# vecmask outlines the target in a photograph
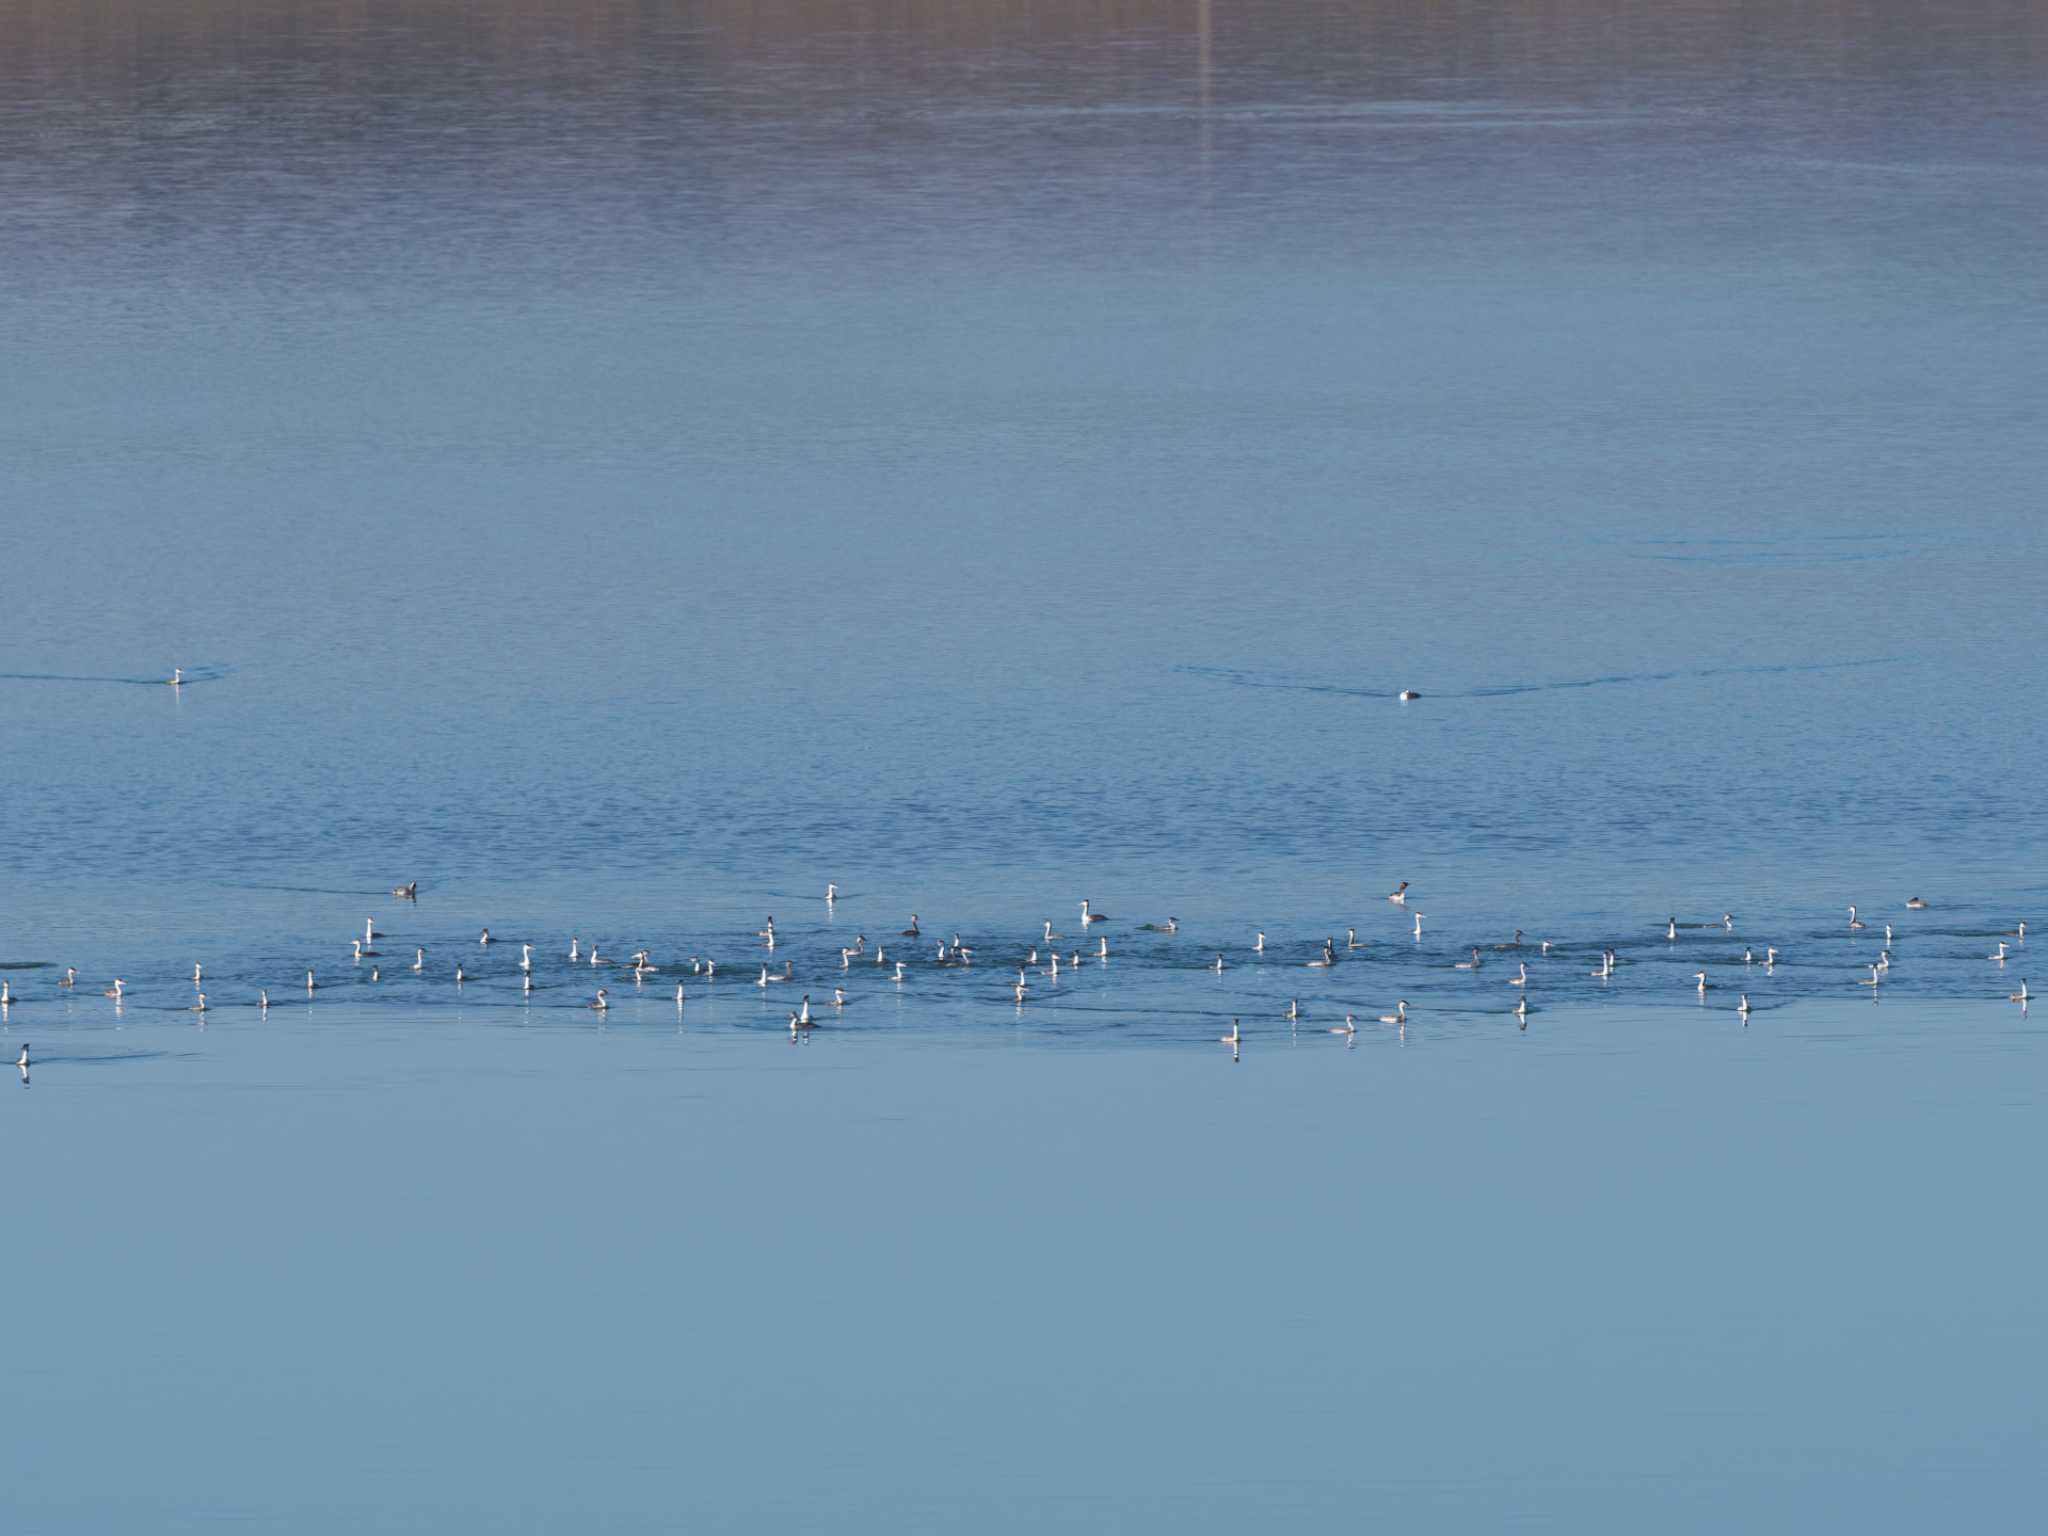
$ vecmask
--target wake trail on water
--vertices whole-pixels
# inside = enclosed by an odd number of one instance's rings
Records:
[[[158,687],[170,685],[170,675],[142,676],[24,672],[0,672],[0,682],[66,682]],[[223,679],[233,671],[231,666],[217,665],[184,669],[182,684],[187,687]]]
[[[1421,689],[1421,699],[1488,699],[1539,693],[1705,679],[1727,676],[1773,676],[1820,673],[1898,664],[1902,657],[1879,657],[1836,662],[1745,665],[1597,675],[1585,678],[1507,683],[1460,689]],[[1346,685],[1295,674],[1181,663],[1175,671],[1237,686],[1359,698],[1397,699],[1400,689]]]

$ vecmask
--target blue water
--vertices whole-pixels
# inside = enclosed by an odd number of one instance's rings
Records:
[[[1690,0],[1641,13],[1265,3],[834,8],[99,6],[0,5],[0,971],[16,995],[0,1043],[40,1060],[0,1120],[17,1199],[10,1499],[35,1530],[463,1528],[1324,1528],[1379,1516],[1412,1527],[2013,1523],[2038,1504],[2037,1129],[2048,1060],[2007,998],[2029,967],[1984,957],[2046,908],[2040,483],[2048,21],[2000,0],[1817,15]],[[1010,989],[1045,920],[1081,951],[1080,899],[1110,913],[1110,958]],[[647,980],[567,963],[570,937],[664,966]],[[840,984],[850,1006],[793,1046],[787,1012]],[[769,913],[797,983],[754,987]],[[858,933],[912,971],[837,960]],[[1854,984],[1897,928],[1880,996]],[[957,931],[975,965],[930,963]]]

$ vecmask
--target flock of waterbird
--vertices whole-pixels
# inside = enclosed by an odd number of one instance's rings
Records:
[[[1012,993],[1020,1011],[1031,1001],[1035,982],[1072,977],[1091,962],[1108,962],[1111,950],[1106,928],[1114,921],[1084,898],[1079,904],[1079,926],[1094,942],[1061,950],[1068,939],[1047,919],[1037,939],[1020,944]],[[884,978],[900,987],[916,969],[961,970],[972,968],[977,950],[955,934],[929,941],[915,911],[899,934],[896,957],[861,933],[837,951],[842,975],[859,963],[880,968]],[[644,948],[618,959],[572,935],[567,946],[566,963],[602,973],[605,968],[620,970],[640,988],[666,969],[677,976],[675,1004],[681,1011],[688,998],[684,975],[710,986],[721,973],[717,960],[693,955],[665,969]],[[1525,1029],[1534,982],[1527,956],[1545,960],[1562,947],[1514,929],[1511,939],[1490,948],[1517,953],[1515,974],[1505,980],[1516,992],[1512,1013]],[[382,981],[382,953],[374,946],[387,935],[366,918],[362,937],[349,940],[354,976],[367,964],[369,982]],[[1881,945],[1855,982],[1877,994],[1893,968],[1895,924],[1881,920]],[[763,991],[799,982],[794,960],[763,960],[747,981]],[[1334,937],[1325,938],[1305,967],[1328,971],[1346,954],[1367,948],[1352,927],[1341,949]],[[825,1021],[808,992],[787,1016],[791,1039],[801,1039]],[[2027,924],[2023,921],[1997,938],[1995,952],[1983,958],[2003,969],[2025,944]],[[1745,970],[1773,976],[1781,954],[1777,947],[1747,945],[1740,959]],[[1425,915],[1410,904],[1410,882],[1403,880],[1385,899],[1411,917],[1413,939],[1421,942]],[[1602,945],[1591,978],[1607,982],[1624,962],[1612,945]],[[520,941],[517,971],[525,995],[535,990],[533,944]],[[1663,923],[1666,941],[1677,944],[1681,926],[1735,931],[1734,915],[1724,913],[1718,923],[1681,925],[1675,916]],[[1406,1033],[1410,1003],[1404,997],[1371,1021]],[[193,964],[191,1013],[210,1012],[203,963]],[[1451,969],[1474,974],[1487,966],[1486,952],[1474,945]],[[456,961],[451,980],[459,988],[480,977],[481,962]],[[0,977],[0,1023],[25,1001]],[[1138,931],[1169,937],[1181,933],[1178,918],[1137,924]],[[130,996],[126,979],[116,976],[102,994],[119,1010]],[[583,1006],[600,1015],[612,1008],[609,987],[600,985]],[[772,915],[753,937],[771,955],[779,941]],[[1876,936],[1855,905],[1849,906],[1846,933]],[[1358,1018],[1349,1012],[1326,1032],[1351,1039],[1357,1034]],[[1704,967],[1689,974],[1702,1001],[1717,984]],[[1245,1041],[1241,1018],[1233,1018],[1230,1032],[1219,1038],[1236,1052]],[[76,994],[78,972],[68,966],[56,984],[59,993]],[[850,1002],[844,985],[833,986],[830,1013],[836,1017]],[[1746,1025],[1753,1010],[1748,990],[1739,988],[1735,1011]],[[415,946],[409,969],[424,978],[428,970],[426,948]],[[1268,953],[1266,932],[1257,929],[1249,951],[1256,962]],[[2031,999],[2025,978],[2008,998],[2026,1012]],[[394,899],[417,901],[416,880],[392,889]],[[496,941],[486,926],[475,941],[478,954],[487,955]],[[304,991],[309,998],[321,988],[316,968],[305,970]],[[1231,962],[1218,950],[1204,968],[1221,975]],[[1291,1026],[1303,1017],[1298,998],[1290,999],[1284,1017]],[[267,1016],[271,1001],[268,988],[259,988],[253,1006]],[[829,912],[840,899],[837,884],[828,884],[823,897]],[[1917,896],[1903,903],[1908,911],[1925,911],[1929,904]],[[23,1044],[16,1065],[27,1076],[30,1048]]]

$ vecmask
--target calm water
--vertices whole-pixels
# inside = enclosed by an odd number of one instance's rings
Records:
[[[1239,3],[595,6],[0,4],[0,972],[23,998],[4,1026],[44,1061],[0,1116],[16,1197],[9,1500],[34,1529],[811,1528],[1405,1526],[2007,1523],[2040,1501],[2039,1116],[2048,1067],[1988,950],[2047,911],[2040,423],[2047,408],[2048,18],[2016,0],[1784,15],[1712,0],[1653,9]],[[828,993],[854,933],[894,948],[911,912],[978,945],[972,972],[853,973],[844,1020],[792,1049],[784,991]],[[593,1021],[568,936],[730,970],[677,1011],[666,974]],[[1112,913],[1112,957],[1012,1005],[1010,969],[1048,918],[1077,946],[1080,897]],[[1518,928],[1557,941],[1515,1029],[1510,951],[1450,969]],[[800,985],[746,986],[771,911]],[[1852,984],[1891,920],[1898,959],[1877,1005]],[[542,951],[529,1001],[483,926]],[[375,985],[347,953],[366,916],[388,932]],[[1405,877],[1429,918],[1420,944],[1383,893]],[[1352,925],[1366,947],[1325,973],[1302,962]],[[1409,1034],[1324,1028],[1412,1003]],[[199,960],[216,1008],[202,1031],[185,1011]]]

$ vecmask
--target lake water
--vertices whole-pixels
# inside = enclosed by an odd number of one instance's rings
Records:
[[[0,5],[0,971],[15,995],[0,1044],[40,1062],[0,1115],[13,1195],[6,1499],[24,1529],[1093,1529],[1404,1528],[2014,1525],[2040,1503],[2046,1326],[2034,1296],[2048,1050],[2012,1005],[2048,892],[2040,424],[2048,410],[2048,16],[2018,0],[1785,14],[1719,1],[1491,9],[1300,0],[938,5]],[[1013,1000],[1016,970],[1049,920],[1069,967]],[[567,962],[569,939],[664,966],[648,979]],[[832,1016],[792,1044],[793,992]]]

